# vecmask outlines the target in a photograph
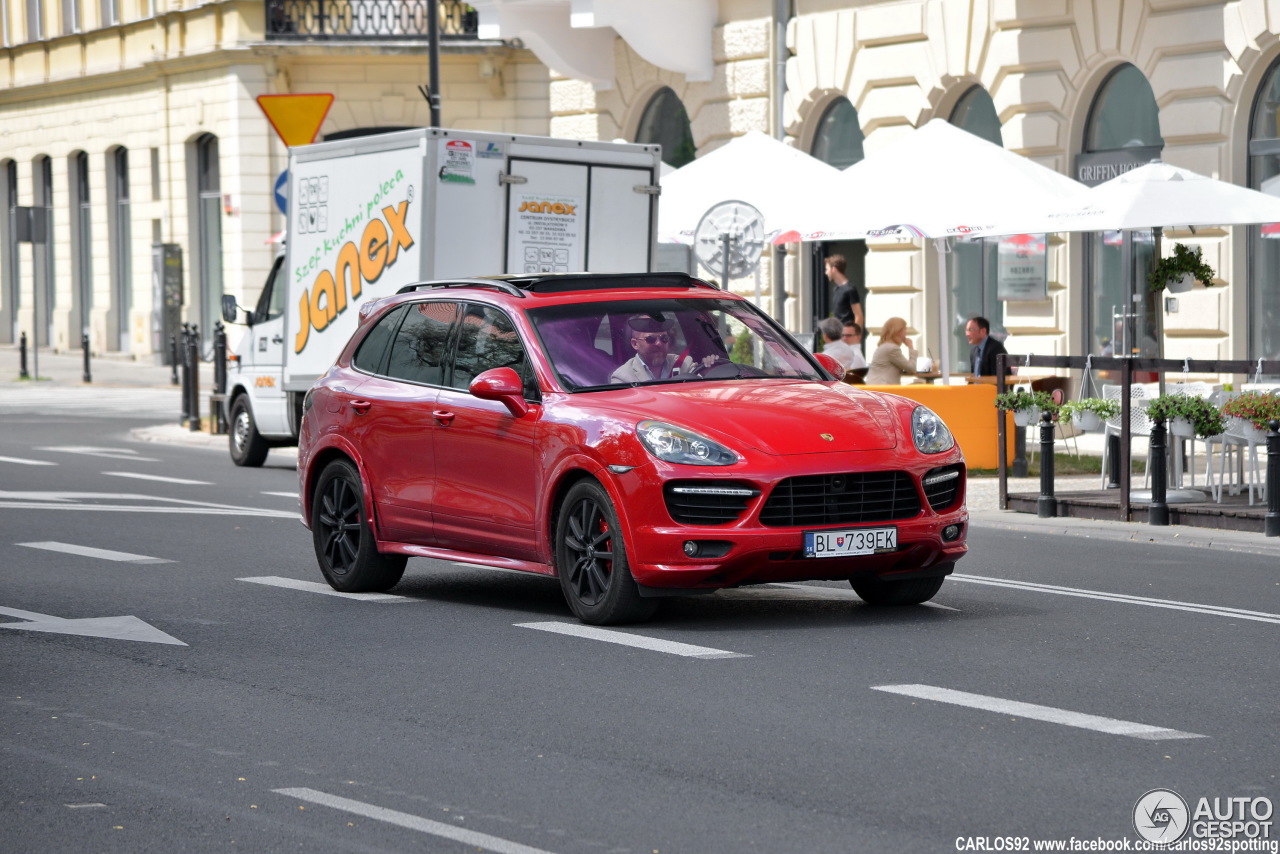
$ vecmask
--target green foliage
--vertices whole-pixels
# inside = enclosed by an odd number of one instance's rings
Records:
[[[1100,398],[1084,398],[1080,400],[1064,403],[1061,408],[1060,417],[1064,419],[1069,418],[1077,412],[1093,412],[1104,420],[1118,415],[1120,411],[1120,405],[1119,401]]]
[[[1185,274],[1190,274],[1206,287],[1213,287],[1215,272],[1203,260],[1200,248],[1191,249],[1177,242],[1174,246],[1174,254],[1158,260],[1148,277],[1148,283],[1150,290],[1158,292],[1164,290],[1169,282],[1178,280]]]
[[[996,395],[995,404],[996,408],[1003,411],[1014,411],[1033,408],[1056,415],[1060,407],[1053,400],[1050,394],[1044,391],[1027,391],[1022,388]]]
[[[732,361],[740,365],[747,365],[754,366],[754,356],[753,337],[744,327],[736,336],[733,345],[731,357]]]
[[[1162,395],[1152,400],[1147,406],[1146,413],[1149,418],[1163,420],[1167,423],[1176,418],[1184,418],[1192,424],[1196,435],[1206,437],[1221,434],[1225,428],[1225,422],[1222,412],[1202,397],[1180,393]]]
[[[1250,422],[1257,428],[1265,431],[1269,429],[1268,422],[1272,420],[1280,420],[1280,395],[1258,391],[1246,391],[1224,403],[1221,411],[1223,415],[1241,418]]]

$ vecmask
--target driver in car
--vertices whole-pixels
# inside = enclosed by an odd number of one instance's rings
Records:
[[[676,355],[669,352],[674,338],[669,321],[665,322],[651,315],[635,315],[627,320],[631,335],[630,342],[637,354],[611,373],[610,381],[616,383],[645,382],[692,374],[699,365],[687,355],[682,360]]]

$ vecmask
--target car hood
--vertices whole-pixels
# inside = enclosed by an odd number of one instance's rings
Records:
[[[657,385],[603,392],[599,403],[612,412],[632,416],[637,421],[648,419],[662,421],[704,433],[710,438],[726,437],[729,445],[745,445],[771,455],[883,450],[896,447],[895,417],[883,397],[876,393],[818,383],[770,380],[676,385]]]

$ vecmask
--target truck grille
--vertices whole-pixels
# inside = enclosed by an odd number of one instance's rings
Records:
[[[762,524],[773,527],[813,526],[880,522],[912,518],[921,512],[919,496],[910,474],[903,472],[867,472],[795,477],[784,480],[772,490],[760,515]]]
[[[673,481],[664,485],[664,495],[668,511],[672,519],[678,523],[697,525],[715,525],[731,522],[741,517],[751,500],[759,495],[759,490],[743,483],[708,481]]]
[[[952,465],[935,469],[926,474],[922,479],[923,488],[930,505],[936,512],[948,508],[956,502],[960,494],[964,479],[964,467],[960,465]]]

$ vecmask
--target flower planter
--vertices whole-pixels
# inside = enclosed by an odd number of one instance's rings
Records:
[[[1104,421],[1097,413],[1090,410],[1077,410],[1072,413],[1072,421],[1077,428],[1085,432],[1100,432],[1104,426]]]
[[[1186,273],[1176,279],[1167,280],[1166,287],[1170,293],[1184,293],[1190,291],[1193,287],[1196,280],[1194,276],[1190,273]]]
[[[1256,427],[1251,421],[1240,418],[1236,418],[1237,426],[1236,432],[1247,441],[1254,443],[1265,443],[1267,434],[1267,431]]]
[[[1026,408],[1013,411],[1014,422],[1017,427],[1026,427],[1039,422],[1041,411],[1037,408]]]
[[[1171,419],[1168,423],[1169,432],[1173,436],[1183,438],[1195,438],[1195,427],[1189,419],[1179,417]]]

